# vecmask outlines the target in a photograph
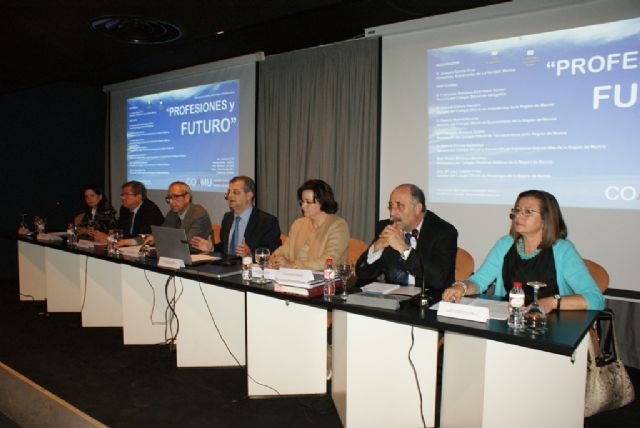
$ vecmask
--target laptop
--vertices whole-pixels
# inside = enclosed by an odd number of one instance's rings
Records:
[[[164,257],[182,260],[186,266],[209,263],[219,259],[218,258],[207,254],[191,254],[189,244],[187,240],[185,229],[178,229],[169,227],[157,226],[152,225],[151,228],[155,243],[156,252],[158,257]]]

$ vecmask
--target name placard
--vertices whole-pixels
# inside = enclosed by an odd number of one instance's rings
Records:
[[[479,322],[486,322],[490,317],[489,308],[485,307],[465,305],[465,304],[440,301],[438,305],[437,315],[447,317]]]
[[[280,268],[277,273],[277,278],[276,278],[278,282],[291,282],[308,283],[314,281],[314,276],[311,270],[306,269]]]
[[[160,257],[158,262],[158,266],[170,269],[174,269],[175,270],[180,269],[185,267],[184,261],[181,259],[172,258],[166,257]]]
[[[94,247],[94,242],[89,240],[81,239],[76,243],[76,247],[78,248],[89,249],[93,249]]]

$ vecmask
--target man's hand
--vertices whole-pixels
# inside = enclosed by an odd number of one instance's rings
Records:
[[[208,253],[213,251],[213,243],[211,240],[211,238],[207,239],[201,237],[195,236],[190,241],[191,246],[203,252]]]
[[[407,246],[404,233],[396,223],[392,223],[394,224],[387,225],[380,235],[379,241],[382,240],[389,246],[395,250],[399,252],[406,250],[408,246]]]

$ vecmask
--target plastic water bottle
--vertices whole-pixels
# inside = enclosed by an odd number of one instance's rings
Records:
[[[334,262],[332,258],[327,258],[325,263],[324,276],[323,295],[325,300],[330,300],[335,294],[335,271]]]
[[[509,295],[509,309],[510,313],[508,319],[508,323],[509,327],[516,331],[524,329],[524,310],[525,294],[521,282],[514,282]]]
[[[249,256],[244,256],[242,259],[242,280],[246,282],[250,281],[252,277],[252,270],[253,260],[251,255],[247,255]]]

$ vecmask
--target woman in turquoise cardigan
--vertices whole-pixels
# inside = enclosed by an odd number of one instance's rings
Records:
[[[511,221],[510,233],[497,241],[478,270],[468,280],[456,282],[443,293],[443,300],[459,302],[463,296],[482,293],[496,280],[495,295],[501,297],[507,296],[514,282],[525,284],[530,281],[541,281],[548,285],[539,291],[539,303],[546,313],[556,310],[604,309],[604,299],[597,285],[591,276],[575,246],[567,238],[567,229],[556,198],[548,192],[537,190],[521,192],[510,215]],[[525,293],[532,295],[531,287],[525,286]]]

